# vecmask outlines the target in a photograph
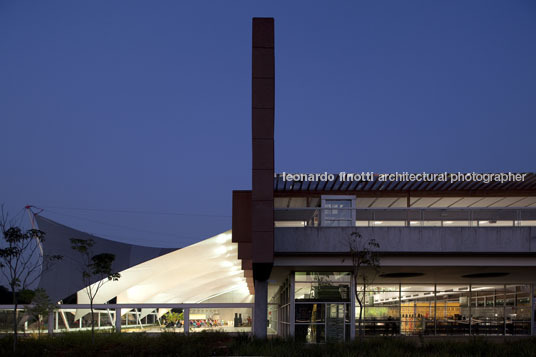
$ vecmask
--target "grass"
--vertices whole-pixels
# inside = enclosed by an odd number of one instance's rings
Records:
[[[92,346],[90,333],[86,332],[58,334],[52,337],[44,336],[40,338],[21,338],[16,355],[33,356],[119,356],[210,356],[214,355],[257,356],[387,356],[391,357],[406,356],[536,356],[536,338],[529,338],[510,340],[499,342],[478,338],[469,338],[457,341],[447,340],[419,341],[396,338],[372,338],[359,342],[310,345],[282,339],[259,340],[250,338],[246,335],[231,336],[221,332],[207,332],[195,333],[188,336],[170,333],[163,333],[156,335],[148,335],[144,333],[130,333],[118,334],[101,332],[96,334],[96,342]],[[0,356],[13,356],[10,335],[0,338]]]

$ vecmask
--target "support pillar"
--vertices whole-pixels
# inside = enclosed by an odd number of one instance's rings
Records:
[[[289,279],[289,316],[289,335],[293,338],[295,335],[295,273],[293,270],[290,274]]]
[[[535,303],[536,297],[535,290],[535,286],[534,284],[530,284],[530,288],[531,306],[531,335],[534,336],[535,334],[535,327],[536,309]]]
[[[355,338],[356,330],[355,325],[355,295],[356,289],[355,280],[353,276],[351,278],[350,299],[350,309],[349,313],[350,325],[350,340],[354,340]]]
[[[190,327],[189,320],[189,315],[190,309],[188,308],[184,308],[183,312],[184,320],[184,334],[187,335],[189,334],[189,325]]]
[[[110,309],[106,309],[107,314],[108,316],[108,320],[111,326],[112,325],[113,327],[114,323],[114,317],[113,317],[111,312]]]
[[[65,326],[67,331],[70,331],[70,327],[67,319],[65,315],[65,312],[62,310],[60,310],[60,315],[61,313],[62,320]]]
[[[507,288],[506,284],[504,284],[503,297],[503,335],[506,336],[507,329],[506,316],[506,304],[507,292]]]
[[[469,308],[468,306],[469,312],[469,335],[472,335],[472,284],[469,284],[469,299],[468,297],[469,303]]]
[[[50,311],[48,315],[48,326],[47,324],[48,330],[48,335],[52,336],[53,335],[54,325],[54,316],[55,312],[54,311]]]
[[[434,335],[437,335],[437,284],[434,284]],[[400,303],[401,305],[401,300]]]
[[[260,338],[267,338],[267,297],[268,283],[265,279],[264,281],[255,280],[255,293],[254,316],[253,333],[255,337]]]
[[[399,304],[399,321],[400,321],[398,330],[398,334],[402,334],[403,319],[402,316],[402,304],[401,285],[403,284],[399,283],[399,287],[398,292],[399,296],[398,300]]]
[[[121,308],[116,308],[115,311],[115,329],[117,333],[121,333]]]

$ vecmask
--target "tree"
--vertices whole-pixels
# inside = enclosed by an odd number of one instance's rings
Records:
[[[32,305],[27,307],[27,313],[37,321],[38,327],[38,332],[39,338],[41,334],[42,320],[45,315],[46,316],[55,309],[55,305],[50,299],[45,290],[41,288],[34,290],[33,294]]]
[[[348,247],[352,265],[352,274],[354,281],[355,288],[354,295],[359,306],[358,329],[358,335],[361,340],[363,333],[362,323],[363,317],[363,313],[366,295],[367,285],[371,284],[380,269],[380,261],[378,251],[380,244],[373,238],[364,238],[359,232],[352,232],[348,240]]]
[[[110,281],[116,281],[121,277],[120,273],[113,272],[112,265],[115,259],[115,254],[106,253],[94,254],[93,247],[95,243],[93,239],[82,239],[70,238],[71,248],[79,253],[81,259],[79,263],[81,269],[81,273],[85,291],[90,301],[91,321],[92,343],[94,343],[94,329],[95,323],[93,303],[96,296],[103,285]],[[120,316],[115,317],[120,319]]]
[[[43,272],[49,269],[53,263],[62,259],[60,255],[47,255],[43,254],[41,245],[45,238],[45,232],[35,229],[30,229],[25,231],[9,222],[8,217],[2,207],[1,211],[0,224],[3,240],[2,248],[0,248],[0,271],[6,280],[12,296],[13,312],[13,330],[14,334],[13,345],[13,351],[16,352],[17,340],[17,310],[19,303],[19,296],[37,282]]]
[[[181,314],[173,311],[168,311],[164,316],[166,323],[166,327],[170,326],[171,327],[172,327],[174,331],[176,326],[177,326],[177,321],[178,323],[181,319],[182,312]]]

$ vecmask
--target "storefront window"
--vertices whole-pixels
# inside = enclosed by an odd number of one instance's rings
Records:
[[[535,293],[529,284],[376,284],[358,287],[354,307],[356,336],[360,330],[366,336],[414,335],[530,335],[532,308],[531,300]],[[349,339],[351,315],[350,301],[354,292],[350,291],[350,274],[329,272],[310,273],[295,273],[295,313],[296,333],[302,333],[300,339],[308,341]]]
[[[507,335],[519,335],[530,334],[531,322],[531,318],[530,285],[507,285],[505,290],[506,298],[506,306],[505,311],[506,323],[505,323]]]
[[[364,305],[362,313],[362,330],[365,335],[396,335],[400,333],[400,319],[399,284],[377,284],[375,285],[368,285],[364,294],[361,288],[359,295],[364,297],[362,299]],[[359,334],[359,319],[360,309],[359,302],[356,300],[356,334]]]
[[[313,343],[332,341],[343,341],[349,338],[350,328],[349,308],[350,294],[350,282],[351,274],[347,272],[295,272],[295,340]]]

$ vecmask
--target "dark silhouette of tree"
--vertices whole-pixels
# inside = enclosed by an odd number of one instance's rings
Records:
[[[380,244],[373,238],[364,238],[359,232],[352,232],[348,240],[348,247],[352,265],[352,274],[354,281],[355,288],[354,295],[359,306],[358,327],[358,335],[361,340],[363,333],[362,325],[364,305],[366,296],[367,286],[373,282],[380,269],[380,261],[378,251]]]
[[[93,239],[81,239],[71,238],[70,240],[72,249],[79,253],[80,258],[79,265],[84,286],[84,289],[90,301],[91,321],[92,343],[94,343],[94,329],[95,323],[93,303],[99,291],[104,284],[110,281],[116,281],[121,277],[120,273],[113,272],[112,265],[115,259],[115,254],[106,253],[94,254],[93,247],[95,243]],[[121,317],[116,315],[116,319]]]
[[[40,338],[43,317],[46,317],[51,312],[55,310],[55,305],[50,299],[45,290],[40,288],[33,291],[33,298],[31,301],[31,305],[26,308],[27,313],[37,321],[38,329],[38,335]]]
[[[49,269],[53,263],[63,258],[58,255],[44,255],[42,251],[41,245],[45,238],[45,232],[37,229],[30,229],[25,231],[9,222],[8,215],[4,211],[2,206],[0,221],[0,228],[2,232],[2,246],[0,249],[0,271],[6,280],[12,296],[13,312],[13,330],[14,334],[13,343],[13,351],[16,352],[17,342],[17,309],[20,302],[19,297],[23,295],[41,277],[42,273]]]

